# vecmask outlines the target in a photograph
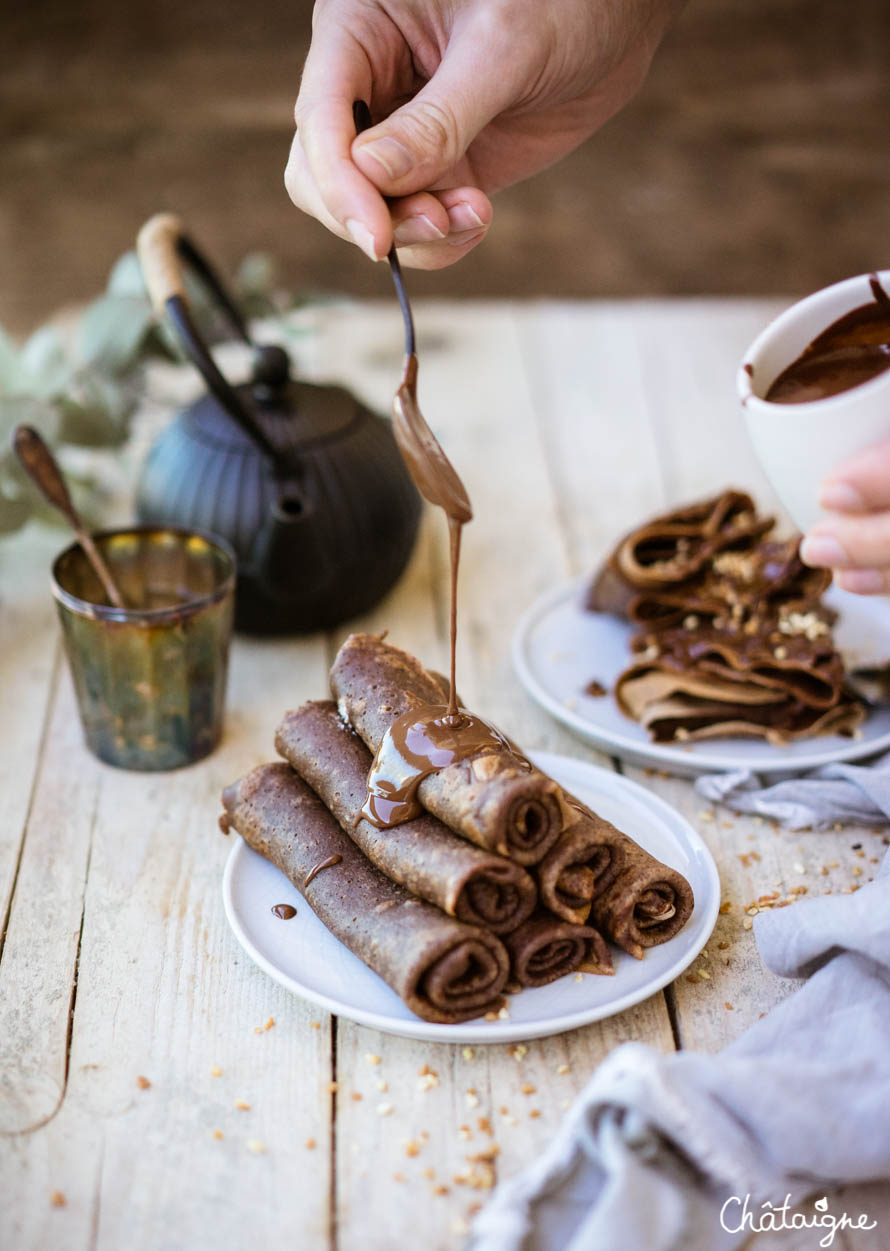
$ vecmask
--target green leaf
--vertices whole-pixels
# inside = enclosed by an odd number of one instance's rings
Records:
[[[81,362],[105,373],[121,372],[134,364],[145,337],[153,321],[152,310],[143,297],[115,296],[101,296],[87,307],[78,329],[78,355]]]
[[[148,303],[148,297],[138,257],[133,249],[120,256],[113,266],[107,283],[106,294],[115,296],[138,297]]]
[[[0,489],[0,533],[11,533],[21,528],[31,515],[33,510],[31,501],[24,497],[8,497]]]
[[[115,446],[123,442],[127,435],[127,420],[137,403],[135,389],[118,380],[92,374],[85,380],[81,395],[76,399],[69,395],[59,400],[60,422],[59,441],[89,447]]]
[[[238,297],[253,295],[271,296],[279,285],[278,267],[273,257],[266,253],[257,252],[246,255],[237,269],[233,284],[234,291]]]
[[[29,381],[27,372],[22,364],[20,352],[14,341],[0,328],[0,389],[7,394],[17,394],[26,393],[29,389]]]
[[[46,397],[63,392],[70,383],[71,368],[68,362],[64,340],[57,327],[50,325],[39,328],[28,340],[22,349],[21,361],[31,379],[31,389],[37,396]]]
[[[21,395],[4,396],[0,394],[0,453],[9,447],[9,441],[12,431],[17,424],[24,423],[36,427],[49,443],[56,437],[59,423],[56,407],[49,400]]]

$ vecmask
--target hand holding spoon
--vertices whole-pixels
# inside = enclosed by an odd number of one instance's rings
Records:
[[[81,546],[102,584],[107,596],[114,607],[124,610],[126,606],[105,562],[72,502],[59,466],[50,449],[36,429],[23,423],[15,427],[13,435],[13,447],[21,464],[47,501],[63,515],[72,527]]]

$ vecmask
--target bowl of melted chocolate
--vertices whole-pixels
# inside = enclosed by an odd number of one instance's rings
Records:
[[[857,276],[819,291],[789,308],[764,330],[745,354],[738,376],[738,389],[750,435],[764,470],[797,526],[806,531],[821,515],[819,500],[822,482],[841,462],[890,437],[890,270]]]

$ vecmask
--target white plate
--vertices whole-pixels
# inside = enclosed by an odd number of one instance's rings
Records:
[[[648,950],[641,962],[612,946],[615,976],[582,975],[580,983],[570,975],[547,986],[508,997],[510,1019],[449,1025],[427,1023],[414,1015],[385,983],[331,935],[286,877],[239,839],[230,853],[223,880],[223,897],[226,914],[238,941],[259,967],[291,991],[329,1011],[384,1032],[425,1040],[461,1043],[494,1043],[536,1038],[564,1032],[617,1013],[645,999],[680,975],[702,950],[715,924],[720,901],[720,884],[713,858],[696,831],[671,807],[634,782],[585,762],[549,753],[533,753],[533,762],[663,861],[685,874],[695,893],[695,910],[683,930],[666,944]],[[283,922],[270,911],[279,903],[289,903],[298,909],[295,917]]]
[[[525,688],[541,706],[585,740],[632,763],[690,776],[705,772],[749,768],[763,774],[789,774],[840,761],[850,761],[876,753],[890,746],[890,706],[870,710],[858,739],[832,735],[776,746],[757,739],[733,738],[678,745],[653,743],[644,728],[621,712],[611,694],[592,698],[584,694],[584,687],[595,678],[610,692],[617,677],[629,664],[628,641],[635,628],[608,614],[586,611],[582,606],[583,583],[579,581],[560,585],[538,599],[522,617],[515,632],[512,651],[514,667]],[[890,635],[890,600],[851,595],[831,588],[823,599],[841,614],[834,635],[849,667],[886,660]]]

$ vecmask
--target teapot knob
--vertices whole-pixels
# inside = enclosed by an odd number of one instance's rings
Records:
[[[273,399],[290,382],[290,358],[284,349],[274,344],[258,345],[254,352],[251,380],[254,395],[261,400]]]

